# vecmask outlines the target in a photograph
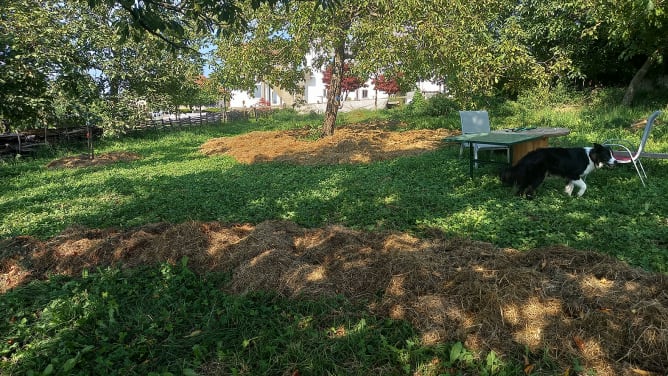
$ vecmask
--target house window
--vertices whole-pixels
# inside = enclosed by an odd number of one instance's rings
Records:
[[[253,96],[255,97],[253,98],[260,98],[264,97],[262,95],[261,88],[261,84],[256,84]]]
[[[368,90],[364,89],[362,91],[362,96],[361,94],[362,99],[364,99],[368,98]]]

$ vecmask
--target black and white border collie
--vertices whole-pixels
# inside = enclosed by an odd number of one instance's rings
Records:
[[[551,175],[563,177],[568,181],[564,191],[570,196],[573,192],[574,187],[578,187],[577,197],[583,196],[587,187],[583,179],[595,169],[614,165],[616,162],[609,148],[595,143],[593,147],[567,148],[554,147],[537,149],[530,152],[521,159],[513,166],[502,171],[500,177],[504,185],[517,187],[517,195],[525,195],[527,199],[532,199],[538,186],[543,182],[546,176]]]

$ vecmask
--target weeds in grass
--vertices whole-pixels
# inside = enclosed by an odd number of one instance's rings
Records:
[[[55,277],[47,281],[35,282],[4,294],[0,299],[0,305],[4,318],[0,323],[0,367],[5,375],[31,375],[66,374],[72,375],[261,374],[291,374],[312,375],[335,374],[361,375],[376,374],[412,374],[419,371],[422,375],[455,374],[465,372],[493,375],[513,375],[522,365],[500,358],[491,351],[479,366],[471,354],[458,343],[451,346],[421,346],[415,332],[405,322],[355,314],[365,310],[350,306],[344,299],[302,300],[287,300],[268,293],[254,293],[243,296],[227,295],[220,290],[228,280],[224,274],[211,274],[201,277],[191,273],[185,259],[179,266],[165,264],[129,270],[107,269],[89,273],[74,279]]]

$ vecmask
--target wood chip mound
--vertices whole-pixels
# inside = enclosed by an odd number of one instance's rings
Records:
[[[308,229],[287,221],[267,221],[256,225],[189,222],[175,225],[160,223],[127,230],[71,228],[45,242],[25,235],[0,241],[0,293],[54,273],[80,276],[82,270],[111,265],[127,267],[165,262],[177,263],[187,255],[190,268],[196,272],[218,271],[231,272],[234,278],[226,288],[229,293],[240,294],[255,290],[270,290],[291,298],[317,298],[340,294],[357,303],[366,305],[371,313],[396,319],[407,320],[420,331],[424,345],[462,341],[470,349],[484,353],[493,350],[498,354],[517,357],[527,349],[539,359],[546,352],[557,361],[563,372],[577,359],[598,375],[662,374],[668,367],[668,279],[666,275],[646,272],[601,254],[557,246],[522,252],[512,249],[501,249],[487,243],[445,237],[437,233],[423,239],[401,232],[365,232],[338,226]]]
[[[282,162],[304,165],[323,165],[368,163],[424,153],[442,147],[444,137],[450,136],[453,132],[446,129],[429,129],[396,131],[397,124],[373,123],[371,124],[356,124],[336,129],[333,136],[314,139],[311,131],[306,129],[286,131],[256,131],[237,136],[212,139],[203,144],[200,149],[205,155],[230,155],[241,163]]]

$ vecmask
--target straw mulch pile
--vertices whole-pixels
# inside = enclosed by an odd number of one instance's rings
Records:
[[[313,140],[313,131],[308,129],[281,131],[256,131],[237,136],[212,139],[201,146],[200,151],[207,155],[230,155],[240,162],[245,164],[276,161],[307,165],[339,164],[344,163],[366,163],[419,154],[436,149],[443,146],[443,138],[452,135],[452,131],[444,129],[424,129],[399,132],[395,130],[405,124],[387,121],[374,123],[354,124],[337,128],[333,136]],[[86,154],[61,158],[50,162],[46,168],[75,168],[104,165],[121,161],[130,162],[142,158],[139,154],[126,151],[116,151],[97,155],[92,159]]]
[[[501,249],[487,243],[447,238],[438,234],[422,239],[403,233],[372,233],[336,226],[308,230],[288,221],[267,221],[257,225],[190,222],[176,225],[154,224],[127,231],[72,228],[45,242],[25,236],[0,241],[0,293],[56,272],[78,276],[83,269],[109,265],[133,266],[163,262],[177,263],[186,255],[194,272],[233,271],[233,280],[227,288],[230,293],[241,294],[253,290],[272,290],[286,297],[320,297],[342,294],[354,302],[365,304],[372,313],[409,321],[418,329],[425,344],[460,341],[473,350],[518,356],[527,347],[540,357],[545,348],[566,370],[574,358],[583,359],[585,367],[595,369],[598,375],[664,374],[668,367],[668,276],[642,271],[600,254],[561,247],[542,248],[523,253],[512,249]]]
[[[443,146],[442,139],[454,133],[446,129],[424,129],[399,132],[391,130],[402,125],[386,122],[355,124],[336,129],[333,136],[312,140],[312,131],[307,129],[286,131],[257,131],[237,136],[212,139],[202,145],[201,150],[205,155],[230,155],[243,164],[276,161],[307,165],[314,165],[352,163],[367,163],[423,153]]]

